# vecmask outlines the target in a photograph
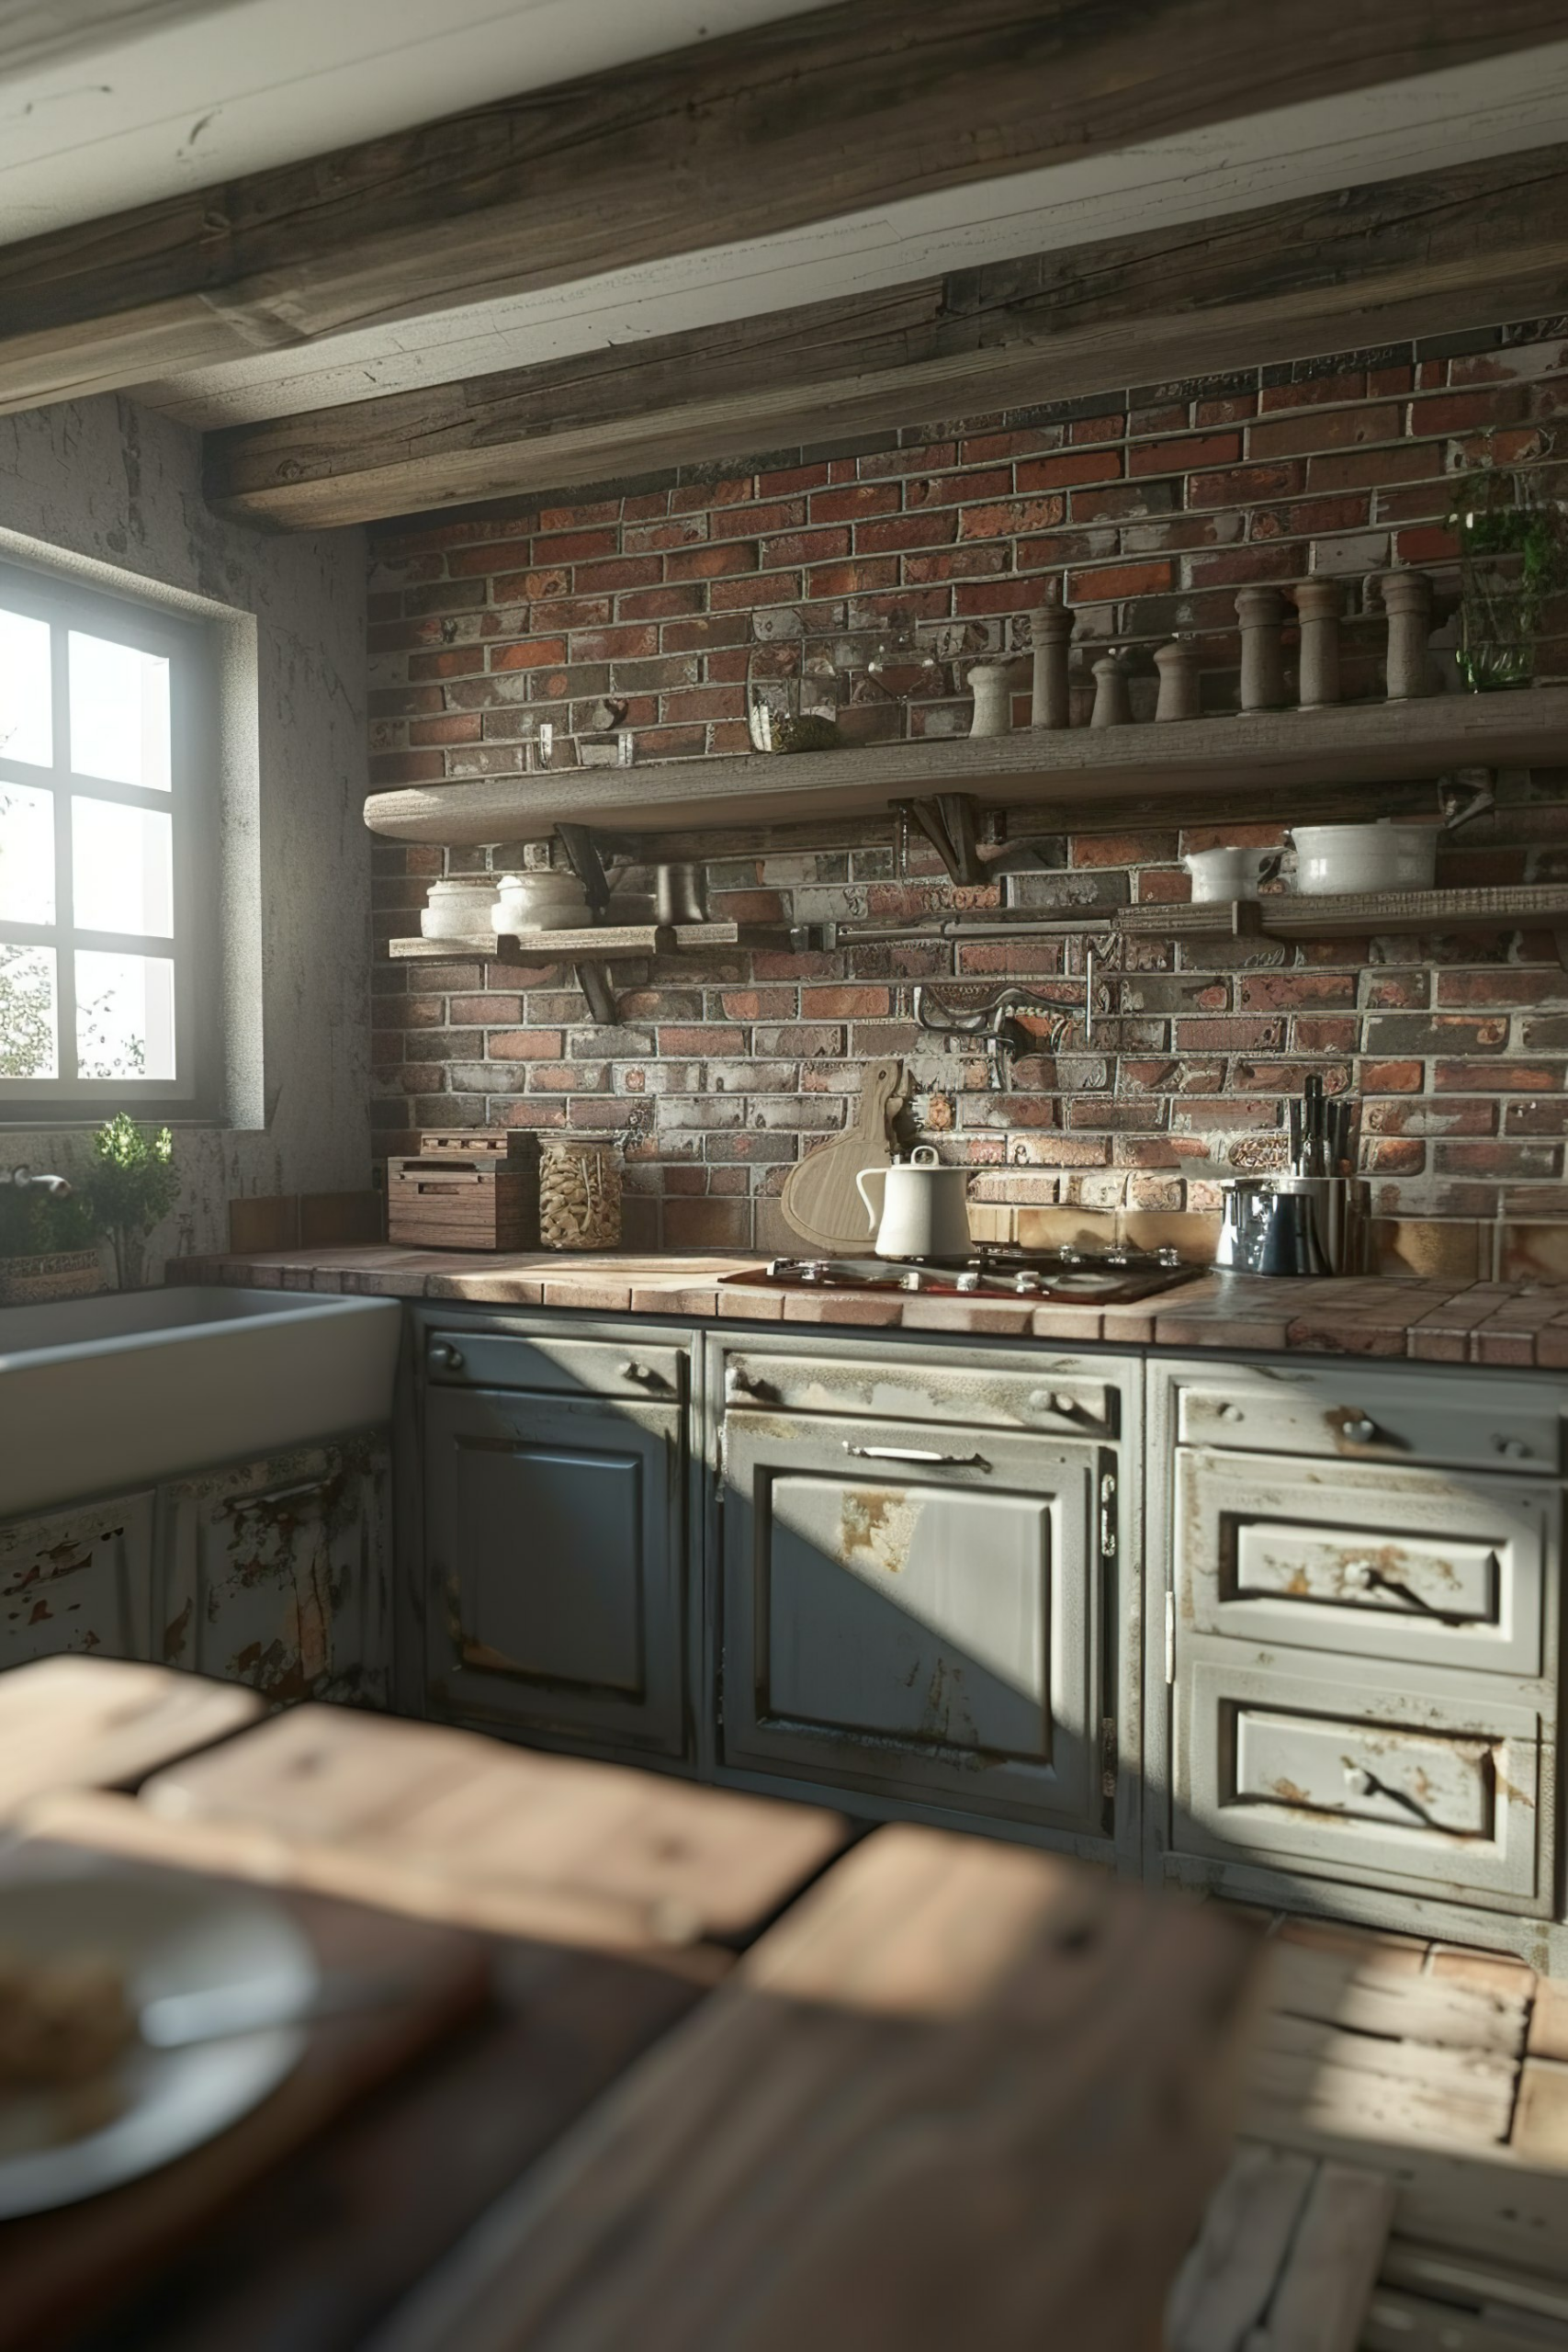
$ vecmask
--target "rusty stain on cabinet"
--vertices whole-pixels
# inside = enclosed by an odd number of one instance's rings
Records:
[[[386,1703],[389,1681],[389,1460],[384,1438],[367,1435],[276,1454],[256,1463],[182,1480],[165,1489],[162,1551],[164,1662],[247,1683],[278,1704],[309,1698]]]

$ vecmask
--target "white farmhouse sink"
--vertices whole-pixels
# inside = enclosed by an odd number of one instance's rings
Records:
[[[389,1419],[401,1322],[397,1302],[192,1286],[0,1310],[0,1521],[39,1508],[142,1486],[157,1479]]]

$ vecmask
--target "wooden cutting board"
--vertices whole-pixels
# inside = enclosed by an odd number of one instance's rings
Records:
[[[781,1195],[781,1212],[792,1230],[815,1248],[837,1255],[871,1253],[874,1236],[854,1179],[861,1170],[892,1165],[891,1122],[907,1093],[901,1063],[892,1059],[868,1065],[855,1117],[843,1135],[807,1156],[792,1172]]]

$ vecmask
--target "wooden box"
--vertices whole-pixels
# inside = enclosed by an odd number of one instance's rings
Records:
[[[420,1155],[390,1158],[388,1163],[388,1237],[390,1243],[410,1247],[503,1251],[538,1250],[538,1151],[535,1136],[484,1134],[423,1136]]]

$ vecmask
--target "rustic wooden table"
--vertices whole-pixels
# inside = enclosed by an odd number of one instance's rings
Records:
[[[53,1723],[48,1774],[15,1764],[0,1873],[75,1865],[198,1871],[272,1885],[296,1909],[329,1963],[400,1950],[420,1984],[403,2015],[323,2021],[297,2075],[245,2122],[162,2174],[62,2213],[0,2226],[0,2347],[159,2346],[161,2352],[344,2352],[357,2346],[757,2352],[808,2342],[862,2352],[984,2341],[990,2352],[1055,2337],[1147,2352],[1165,2290],[1223,2165],[1255,1939],[1210,1913],[1166,1905],[1042,1854],[931,1830],[884,1828],[859,1844],[836,1815],[351,1711],[305,1706],[259,1724],[214,1685],[72,1660],[0,1677],[0,1767],[45,1699]]]

